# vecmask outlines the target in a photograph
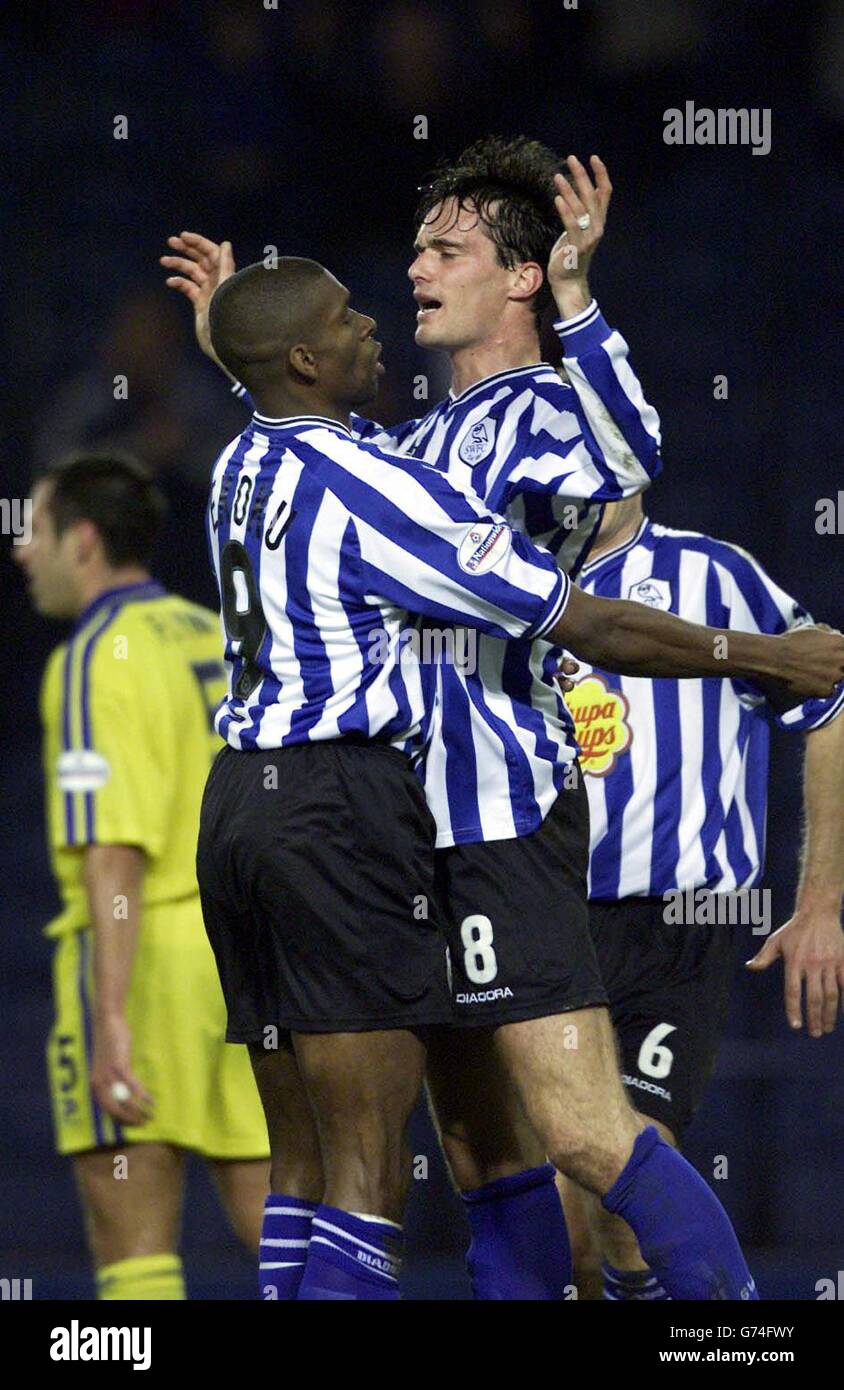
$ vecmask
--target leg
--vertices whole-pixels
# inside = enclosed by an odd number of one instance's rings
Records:
[[[461,1030],[437,1030],[429,1040],[426,1079],[441,1142],[454,1182],[463,1192],[546,1163],[545,1151],[527,1121],[526,1116],[494,1046],[492,1029],[469,1029]]]
[[[410,1156],[406,1138],[407,1126],[422,1085],[425,1048],[414,1034],[400,1029],[356,1034],[294,1034],[294,1044],[303,1082],[316,1116],[325,1175],[324,1202],[344,1210],[364,1212],[398,1222],[402,1215],[410,1173]]]
[[[123,1299],[179,1299],[185,1297],[177,1248],[182,1202],[184,1156],[182,1151],[168,1144],[142,1143],[126,1146],[122,1154],[114,1149],[97,1149],[74,1156],[74,1170],[83,1206],[88,1241],[96,1268],[100,1297]],[[115,1160],[125,1159],[125,1177],[120,1175]]]
[[[265,1201],[269,1185],[269,1164],[263,1160],[228,1160],[210,1159],[209,1166],[216,1188],[236,1235],[253,1254],[259,1247]]]
[[[316,1116],[325,1174],[325,1196],[315,1215],[299,1299],[397,1299],[401,1235],[400,1222],[410,1175],[410,1153],[406,1136],[409,1119],[421,1089],[425,1055],[423,1045],[413,1033],[401,1030],[351,1034],[293,1034],[301,1075]]]
[[[594,1196],[568,1178],[558,1173],[556,1177],[556,1185],[563,1208],[572,1248],[573,1278],[579,1301],[600,1301],[603,1297],[603,1288],[599,1242],[592,1226],[593,1207],[596,1203]],[[636,1245],[637,1258],[639,1253]]]
[[[594,1194],[560,1174],[557,1183],[571,1238],[576,1283],[580,1300],[595,1301],[607,1297],[636,1300],[664,1297],[664,1292],[652,1277],[630,1226],[620,1218],[609,1213]],[[670,1129],[659,1121],[645,1118],[645,1123],[653,1123],[667,1143],[676,1148],[676,1140]]]
[[[600,1196],[612,1186],[624,1167],[637,1136],[644,1124],[629,1105],[617,1068],[614,1039],[607,1009],[592,1008],[504,1025],[495,1032],[495,1045],[499,1058],[513,1080],[532,1127],[541,1136],[551,1160],[558,1169]]]
[[[554,1173],[543,1148],[529,1126],[515,1090],[496,1053],[491,1029],[445,1030],[433,1035],[429,1044],[427,1080],[444,1151],[454,1179],[463,1197],[472,1234],[467,1260],[474,1296],[478,1300],[509,1299],[556,1300],[572,1297],[571,1262],[564,1217],[554,1185]]]
[[[323,1197],[324,1178],[315,1119],[302,1082],[289,1034],[282,1032],[278,1049],[268,1050],[258,1044],[249,1045],[249,1055],[266,1120],[271,1147],[270,1192],[264,1184],[262,1195],[263,1208],[260,1230],[259,1286],[262,1298],[289,1301],[297,1298],[304,1272],[314,1216]]]
[[[671,1298],[679,1299],[751,1299],[758,1296],[728,1217],[712,1191],[692,1167],[635,1114],[627,1103],[616,1067],[607,1011],[597,1009],[503,1026],[495,1038],[518,1089],[527,1114],[557,1167],[600,1196],[606,1209],[625,1218],[635,1232],[643,1258]],[[566,1044],[566,1028],[576,1028]]]

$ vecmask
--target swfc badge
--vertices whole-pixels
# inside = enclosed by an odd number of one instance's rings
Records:
[[[458,564],[463,571],[472,575],[483,574],[495,568],[509,551],[511,535],[509,527],[502,523],[483,522],[473,525],[463,538],[458,551]]]
[[[474,466],[488,456],[494,446],[496,426],[495,421],[490,417],[486,417],[471,428],[463,440],[458,450],[458,456],[463,463]]]
[[[59,788],[63,793],[94,792],[103,787],[109,779],[111,771],[109,763],[106,758],[92,750],[70,750],[64,752],[59,756],[57,764],[57,779]]]
[[[669,583],[661,579],[649,578],[631,586],[628,593],[628,599],[656,609],[669,610],[671,605],[671,592]]]

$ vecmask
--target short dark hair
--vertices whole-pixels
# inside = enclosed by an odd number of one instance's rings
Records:
[[[212,346],[225,367],[247,385],[251,385],[256,367],[258,372],[301,332],[306,331],[313,309],[313,291],[318,282],[326,278],[326,270],[318,262],[298,257],[281,257],[272,269],[261,261],[247,266],[230,277],[214,292],[209,308],[209,328]]]
[[[434,208],[448,198],[455,197],[459,209],[471,202],[497,251],[499,262],[510,269],[521,261],[536,261],[546,269],[552,247],[563,230],[554,202],[555,193],[554,174],[560,172],[569,177],[557,156],[541,143],[522,136],[509,139],[491,136],[473,143],[455,160],[441,163],[422,189],[416,215],[416,227],[427,220]],[[532,305],[538,319],[550,298],[546,278]]]
[[[166,513],[166,502],[149,469],[132,455],[109,451],[97,453],[78,453],[63,459],[47,468],[38,479],[50,485],[48,505],[56,533],[59,537],[71,526],[82,519],[92,522],[101,537],[108,562],[113,567],[134,564],[145,566],[149,563],[158,534]]]

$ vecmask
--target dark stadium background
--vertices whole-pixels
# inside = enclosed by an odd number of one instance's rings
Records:
[[[389,420],[413,414],[412,377],[428,373],[435,401],[444,382],[442,366],[415,349],[407,267],[416,186],[435,160],[486,132],[533,134],[565,153],[602,153],[616,186],[607,233],[591,281],[608,319],[627,336],[636,368],[663,419],[665,474],[647,503],[657,521],[710,531],[747,547],[820,618],[842,624],[842,538],[815,533],[815,503],[842,487],[841,331],[832,306],[840,298],[844,23],[839,5],[778,0],[580,0],[578,7],[510,0],[445,5],[432,0],[289,0],[268,11],[259,0],[156,4],[153,0],[87,0],[86,5],[43,5],[24,19],[7,10],[0,72],[4,88],[2,228],[5,358],[0,497],[26,497],[34,467],[70,444],[115,437],[156,464],[172,505],[157,572],[173,588],[212,603],[202,532],[205,479],[218,446],[239,428],[242,412],[194,348],[188,307],[164,290],[157,260],[167,233],[185,227],[232,239],[241,265],[270,246],[324,260],[378,316],[388,374],[378,414]],[[63,634],[31,613],[2,539],[3,754],[0,769],[2,1024],[0,1275],[33,1278],[36,1298],[92,1295],[69,1164],[53,1156],[42,1053],[50,1016],[49,950],[38,929],[55,908],[43,843],[36,691],[47,651]],[[711,1179],[715,1155],[727,1155],[729,1179],[713,1183],[745,1239],[763,1295],[805,1299],[844,1266],[844,1026],[821,1042],[786,1033],[779,972],[745,979],[739,965],[762,941],[746,934],[739,944],[730,1031],[706,1102],[689,1135],[688,1152]],[[414,1183],[408,1288],[419,1295],[467,1295],[458,1257],[465,1229],[422,1121],[414,1150],[432,1157],[428,1180]],[[196,1297],[251,1296],[253,1269],[225,1230],[203,1175],[193,1177],[184,1224],[187,1273]],[[801,740],[773,736],[768,876],[779,923],[791,909],[799,828]],[[760,158],[747,148],[669,147],[662,142],[663,111],[691,99],[700,107],[771,107],[772,153]],[[108,385],[116,371],[129,375],[129,402],[113,405]],[[728,400],[713,399],[713,377],[728,377]],[[128,141],[111,135],[118,114],[129,117]],[[416,115],[428,117],[428,139],[413,139]]]

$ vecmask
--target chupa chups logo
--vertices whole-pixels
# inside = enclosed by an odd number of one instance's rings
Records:
[[[609,688],[603,677],[594,673],[576,683],[565,699],[574,721],[577,740],[581,750],[580,762],[584,772],[594,776],[606,776],[613,770],[618,756],[629,748],[632,741],[632,731],[629,724],[629,703],[621,692]]]

